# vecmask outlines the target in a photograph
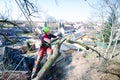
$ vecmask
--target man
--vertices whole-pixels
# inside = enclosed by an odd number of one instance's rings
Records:
[[[34,78],[37,74],[39,68],[40,62],[43,58],[45,53],[47,53],[47,57],[48,55],[47,59],[49,59],[50,55],[51,55],[53,50],[52,51],[51,44],[51,38],[55,38],[58,39],[57,36],[54,35],[50,33],[50,29],[49,28],[45,26],[45,27],[42,28],[43,33],[41,37],[40,36],[41,41],[41,45],[38,55],[36,62],[35,60],[35,65],[34,65],[31,78]]]

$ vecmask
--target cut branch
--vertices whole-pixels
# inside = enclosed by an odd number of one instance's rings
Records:
[[[16,42],[14,40],[10,40],[6,35],[0,32],[0,36],[1,34],[4,38],[5,39],[9,41],[14,44]]]
[[[75,43],[80,45],[85,48],[87,49],[85,50],[89,50],[90,49],[98,54],[98,56],[104,58],[102,59],[108,60],[102,56],[101,53],[94,49],[82,43],[76,41],[68,40],[67,42],[71,43],[71,44]]]
[[[113,57],[110,58],[113,58],[119,55],[120,55],[120,52],[117,53],[111,56]]]
[[[12,24],[14,26],[19,26],[17,24],[11,21],[5,20],[0,20],[0,22],[5,23]]]
[[[14,22],[6,20],[0,20],[1,23],[5,23],[10,24],[17,27],[23,31],[24,33],[25,31],[25,30],[21,28],[20,27],[19,25]]]

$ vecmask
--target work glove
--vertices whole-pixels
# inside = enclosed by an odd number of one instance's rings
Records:
[[[62,39],[62,37],[57,36],[57,39]]]

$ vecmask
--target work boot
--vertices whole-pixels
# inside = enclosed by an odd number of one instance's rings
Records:
[[[31,79],[35,78],[37,75],[37,73],[33,73],[32,71]]]
[[[40,58],[36,60],[32,71],[31,79],[32,79],[36,77],[38,72],[40,68],[40,66],[41,58]]]

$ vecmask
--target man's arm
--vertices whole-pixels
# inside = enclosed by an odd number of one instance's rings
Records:
[[[58,37],[52,34],[50,34],[51,38],[56,38]]]

